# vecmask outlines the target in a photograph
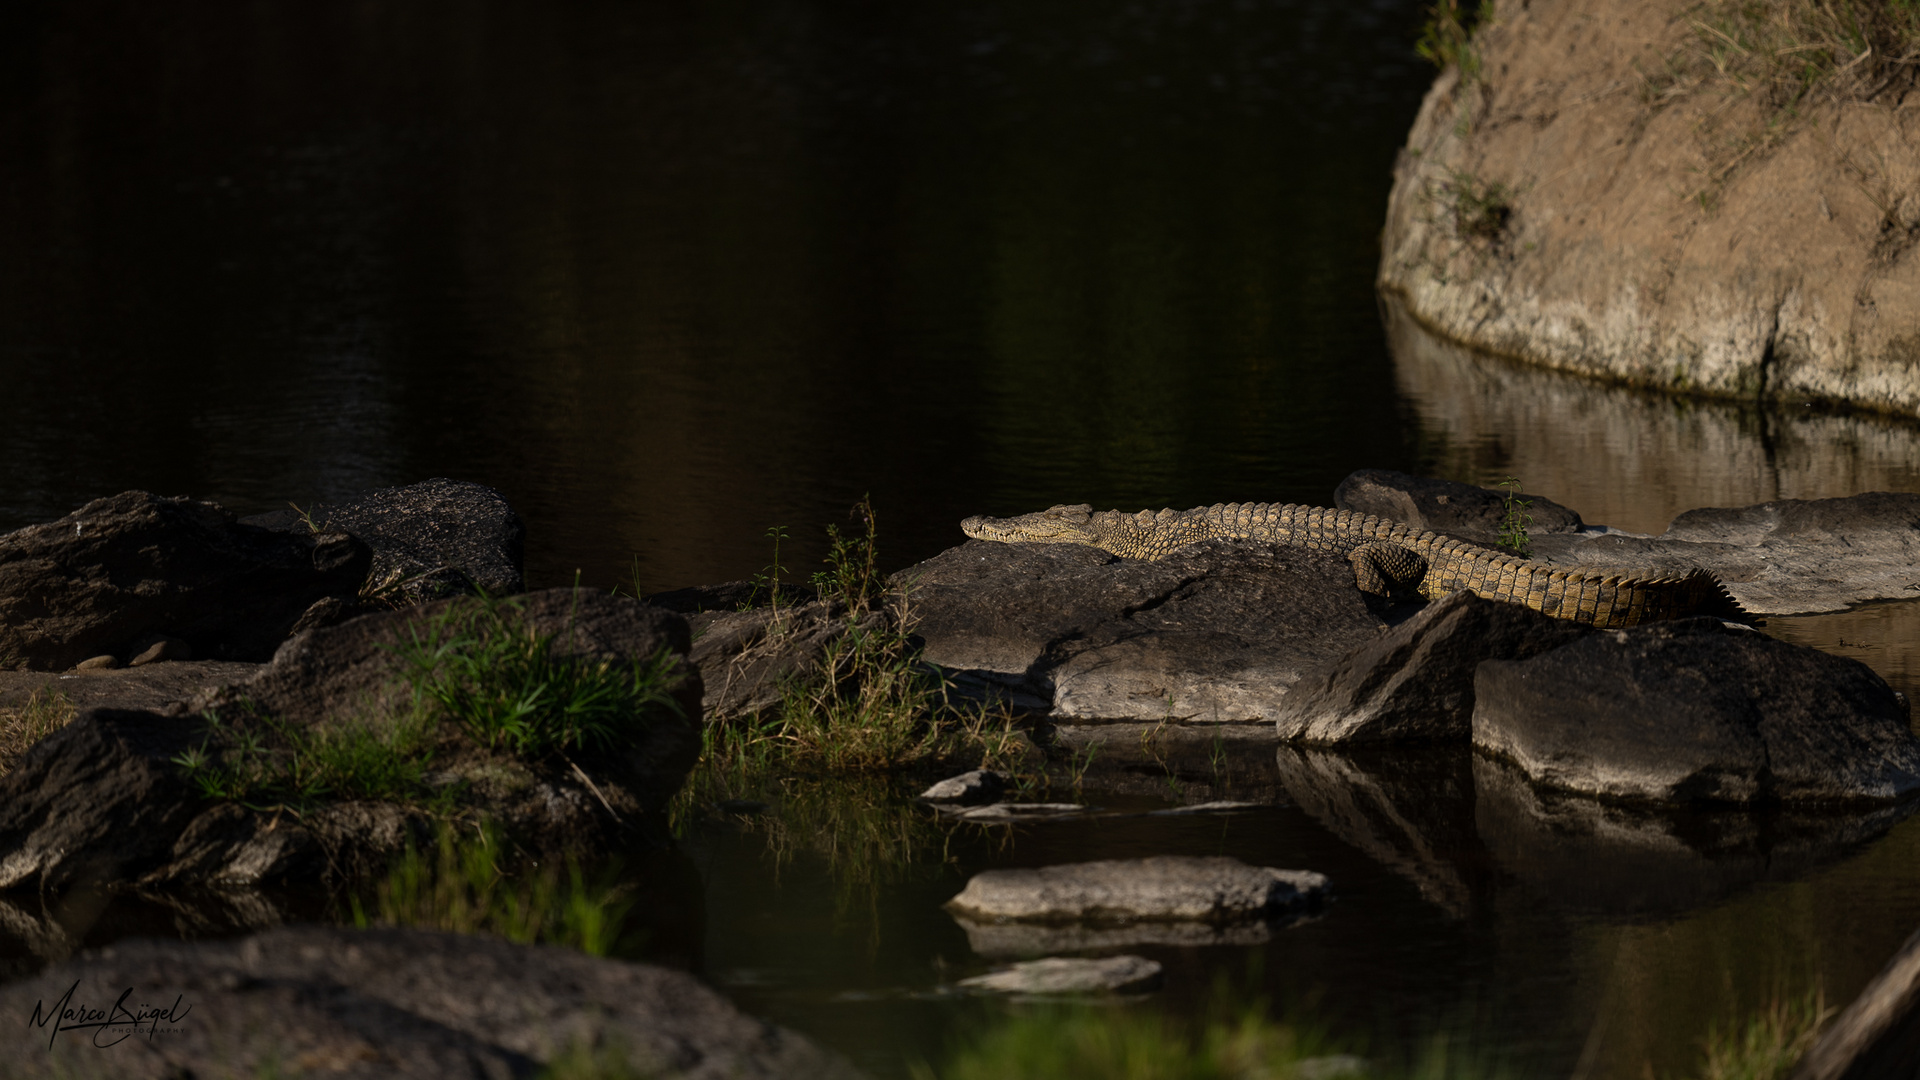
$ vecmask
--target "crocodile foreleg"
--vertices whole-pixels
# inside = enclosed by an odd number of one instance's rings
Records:
[[[1429,564],[1427,559],[1411,548],[1395,543],[1373,542],[1360,545],[1348,554],[1348,559],[1353,568],[1357,586],[1361,591],[1389,598],[1418,593],[1420,584],[1427,575]]]

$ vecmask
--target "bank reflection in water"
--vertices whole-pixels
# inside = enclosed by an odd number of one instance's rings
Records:
[[[1525,913],[1555,912],[1567,921],[1570,970],[1591,1026],[1577,1073],[1586,1076],[1686,1075],[1697,1066],[1698,1039],[1710,1029],[1743,1020],[1776,999],[1818,988],[1836,1006],[1851,1000],[1920,921],[1920,827],[1912,805],[1820,813],[1776,809],[1661,812],[1542,792],[1496,761],[1455,749],[1354,755],[1282,746],[1277,755],[1280,777],[1291,799],[1328,831],[1415,885],[1423,897],[1455,919],[1494,927],[1492,947],[1541,976]]]
[[[1770,408],[1631,390],[1478,354],[1440,339],[1421,328],[1394,297],[1381,304],[1400,389],[1419,419],[1422,462],[1438,475],[1485,484],[1516,476],[1528,490],[1576,509],[1587,522],[1656,535],[1681,511],[1706,506],[1740,506],[1784,498],[1828,498],[1875,490],[1920,492],[1920,424],[1861,414],[1834,415],[1795,405]]]

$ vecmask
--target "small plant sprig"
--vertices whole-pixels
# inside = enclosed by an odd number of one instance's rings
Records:
[[[1428,16],[1415,47],[1418,54],[1443,69],[1457,64],[1463,85],[1470,85],[1481,76],[1481,60],[1472,40],[1475,30],[1493,22],[1493,0],[1482,0],[1469,12],[1463,9],[1462,0],[1437,0],[1428,10]]]
[[[771,526],[764,535],[774,541],[772,564],[752,576],[756,595],[763,587],[769,595],[768,606],[777,616],[780,605],[780,589],[781,579],[786,570],[780,559],[780,549],[782,542],[788,538],[788,528],[784,526]]]
[[[1497,485],[1505,491],[1503,502],[1503,514],[1497,546],[1506,549],[1523,558],[1530,557],[1532,550],[1532,542],[1528,531],[1534,519],[1526,512],[1531,506],[1532,500],[1518,497],[1520,482],[1517,478],[1510,476]]]

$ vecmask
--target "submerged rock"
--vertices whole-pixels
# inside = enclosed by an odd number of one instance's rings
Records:
[[[985,921],[954,915],[954,921],[965,933],[972,952],[986,959],[1013,959],[1074,952],[1107,952],[1145,947],[1160,947],[1182,949],[1221,946],[1251,948],[1272,942],[1275,928],[1288,920],[1269,920],[1224,924],[1195,921],[1147,921],[1113,925],[1074,923],[1063,924]]]
[[[960,806],[971,806],[994,801],[1006,787],[1005,777],[991,770],[974,770],[934,783],[918,796],[924,802]]]
[[[925,641],[925,658],[955,674],[962,689],[1044,709],[1058,722],[1157,721],[1199,724],[1272,721],[1290,688],[1314,667],[1331,662],[1384,627],[1356,586],[1351,564],[1326,552],[1251,542],[1213,541],[1192,545],[1157,561],[1124,560],[1087,546],[969,542],[894,576],[909,592],[914,629]]]
[[[62,671],[103,654],[126,660],[160,636],[178,639],[196,658],[263,662],[284,641],[307,609],[324,598],[354,595],[366,579],[373,553],[353,536],[332,531],[294,537],[235,522],[234,515],[213,503],[132,491],[89,503],[61,519],[0,536],[0,666]]]
[[[415,603],[478,591],[500,597],[523,591],[525,525],[500,491],[476,483],[437,478],[409,485],[365,492],[334,504],[317,504],[302,512],[291,508],[242,519],[243,523],[297,535],[319,531],[346,532],[366,544],[374,554],[367,582],[370,592],[390,602]]]
[[[1517,660],[1547,652],[1591,632],[1590,628],[1515,605],[1486,600],[1464,591],[1434,603],[1330,665],[1308,674],[1279,705],[1275,728],[1281,739],[1321,745],[1469,741],[1472,735],[1475,672],[1482,660]]]
[[[795,1033],[743,1014],[716,992],[683,972],[587,956],[571,949],[513,944],[491,937],[400,929],[360,931],[306,926],[270,930],[241,940],[197,942],[134,940],[61,964],[39,975],[0,987],[0,1009],[21,1018],[9,1038],[11,1076],[152,1080],[193,1075],[261,1075],[292,1063],[344,1079],[530,1077],[569,1053],[585,1053],[638,1074],[735,1080],[799,1077],[853,1078],[859,1075],[846,1061]],[[59,1031],[26,1020],[71,992],[70,1005],[108,1009],[127,987],[136,987],[138,1003],[162,1012],[157,1031],[115,1041],[86,1029]]]
[[[1096,861],[1032,869],[994,869],[974,875],[962,892],[945,905],[952,913],[972,919],[1054,923],[1078,922],[1195,921],[1219,924],[1255,921],[1318,905],[1330,887],[1325,876],[1314,872],[1250,866],[1230,857],[1156,856],[1142,859]]]
[[[1140,993],[1158,989],[1163,981],[1163,965],[1142,957],[1129,955],[1096,959],[1052,957],[1015,964],[1003,970],[960,980],[958,985],[971,990],[1024,995],[1053,995],[1107,993]]]
[[[1897,800],[1920,790],[1920,749],[1897,695],[1864,664],[1705,619],[1689,619],[1592,634],[1532,659],[1481,663],[1475,683],[1474,745],[1514,763],[1537,784],[1595,795],[1653,802],[1853,802]]]

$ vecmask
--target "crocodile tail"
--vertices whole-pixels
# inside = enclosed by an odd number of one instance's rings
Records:
[[[1754,626],[1762,625],[1762,621],[1746,610],[1729,592],[1717,576],[1706,570],[1695,568],[1684,579],[1690,600],[1691,614],[1709,616]]]

